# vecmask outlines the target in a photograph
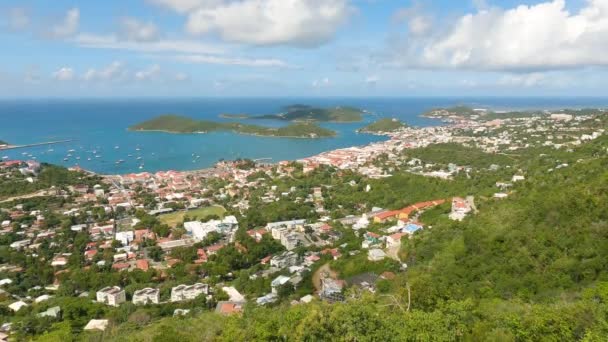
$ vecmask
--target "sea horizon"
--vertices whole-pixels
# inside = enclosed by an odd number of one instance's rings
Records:
[[[0,99],[0,117],[3,123],[0,128],[0,139],[16,145],[36,143],[54,140],[74,140],[70,143],[5,151],[0,154],[11,159],[33,159],[70,167],[77,166],[102,174],[121,174],[147,171],[176,170],[183,171],[204,169],[221,160],[232,160],[240,158],[267,159],[273,162],[306,158],[327,151],[386,140],[383,136],[356,133],[356,130],[379,118],[389,117],[399,119],[412,126],[423,127],[443,124],[439,120],[424,118],[419,115],[432,108],[462,105],[498,110],[516,110],[578,108],[590,107],[599,108],[608,107],[608,97],[548,97],[544,96],[514,97],[487,96],[475,97],[444,96],[404,97],[301,97],[221,97],[89,98],[72,98]],[[337,131],[337,137],[315,139],[276,138],[242,135],[230,132],[215,132],[204,134],[174,134],[158,132],[129,132],[127,127],[162,114],[173,113],[204,120],[231,121],[218,115],[224,113],[272,114],[291,104],[296,103],[324,107],[348,105],[368,110],[373,114],[365,116],[363,121],[355,123],[322,123],[321,126]],[[284,122],[266,120],[255,124],[280,127]]]

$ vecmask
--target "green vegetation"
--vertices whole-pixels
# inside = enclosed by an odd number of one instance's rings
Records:
[[[287,107],[286,107],[284,112],[279,114],[256,116],[251,118],[258,119],[269,119],[289,121],[302,121],[325,122],[339,122],[343,123],[350,122],[358,122],[362,120],[363,111],[357,108],[351,107],[318,108],[305,105],[292,105]]]
[[[23,175],[17,169],[9,170],[10,177],[0,177],[0,200],[10,197],[20,196],[33,193],[39,190],[48,189],[53,186],[63,188],[72,185],[87,185],[91,188],[96,184],[101,183],[101,178],[96,176],[90,176],[84,173],[75,171],[71,171],[63,167],[47,164],[41,164],[41,170],[36,178],[31,183],[26,179],[33,175]]]
[[[330,137],[335,136],[336,132],[326,129],[314,124],[299,123],[277,128],[266,127],[253,125],[248,125],[237,123],[230,123],[207,121],[201,121],[177,115],[163,115],[158,117],[131,127],[129,129],[135,131],[161,131],[173,133],[205,133],[215,131],[231,131],[236,133],[260,136],[297,138],[313,138]]]
[[[419,159],[426,163],[433,163],[445,165],[452,163],[461,166],[469,166],[477,168],[486,168],[494,164],[501,166],[510,165],[521,158],[515,155],[495,154],[487,153],[477,148],[467,147],[454,143],[445,143],[443,144],[437,144],[427,147],[407,150],[403,153],[409,157]]]
[[[8,145],[8,142],[6,142],[2,140],[0,140],[0,146],[3,145]]]
[[[392,132],[402,128],[404,128],[408,126],[399,120],[388,118],[383,118],[368,125],[364,127],[359,130],[360,132],[369,133],[375,133]]]
[[[236,114],[224,113],[219,115],[220,118],[231,119],[247,119],[251,117],[247,114]]]
[[[185,211],[180,211],[168,214],[161,215],[158,217],[161,223],[165,224],[171,227],[175,227],[184,221],[184,217],[188,217],[193,220],[199,220],[204,219],[209,216],[215,216],[222,217],[226,211],[223,207],[219,206],[211,206]]]

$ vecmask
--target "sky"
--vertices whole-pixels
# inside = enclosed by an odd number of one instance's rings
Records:
[[[3,0],[0,5],[0,98],[58,97],[66,98],[107,97],[210,97],[375,96],[604,96],[608,80],[608,0],[552,0],[536,1],[514,0],[438,0],[434,1],[382,0],[118,0],[114,1],[20,0]]]

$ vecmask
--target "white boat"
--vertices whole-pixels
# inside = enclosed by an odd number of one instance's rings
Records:
[[[3,156],[2,159],[6,159],[5,160],[10,158],[7,156]]]
[[[89,158],[87,158],[88,161],[92,161],[91,160],[90,156]]]
[[[142,166],[141,164],[139,167],[140,170],[144,168],[143,164]]]
[[[140,160],[143,158],[140,156],[135,159]]]
[[[69,159],[68,158],[64,158],[63,161],[68,161]]]
[[[113,148],[118,149],[119,149],[119,146],[116,146]]]
[[[48,152],[54,152],[54,149],[48,149]]]
[[[75,152],[75,150],[74,149],[71,149],[67,151],[69,152],[72,153],[70,152]]]
[[[140,148],[137,148],[134,150],[139,151],[140,151]]]
[[[95,155],[96,158],[100,158],[102,156],[98,155]]]
[[[76,157],[76,160],[80,160],[80,157]]]
[[[124,163],[124,160],[121,159],[117,161],[116,164],[119,164]]]

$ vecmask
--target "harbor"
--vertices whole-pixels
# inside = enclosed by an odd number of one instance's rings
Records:
[[[74,139],[68,139],[66,140],[62,140],[45,142],[28,144],[20,145],[2,145],[0,146],[0,150],[11,150],[25,148],[42,146],[53,145],[67,143],[75,141]]]

